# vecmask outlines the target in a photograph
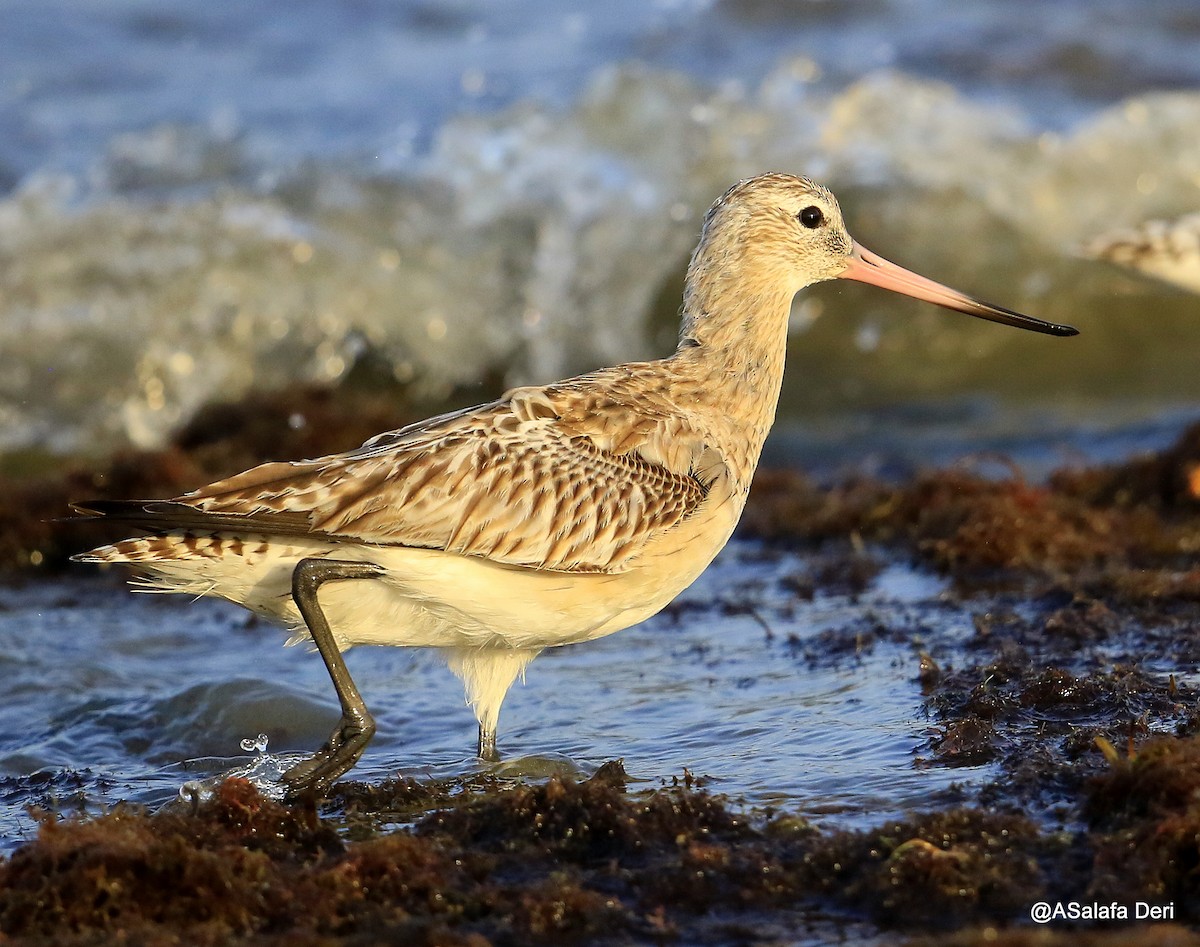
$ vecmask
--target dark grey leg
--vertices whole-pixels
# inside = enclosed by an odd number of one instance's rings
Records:
[[[486,730],[482,723],[479,726],[477,755],[480,759],[486,762],[498,762],[501,758],[496,746],[497,735],[495,730]]]
[[[329,672],[342,709],[341,719],[325,745],[312,756],[287,770],[282,777],[291,795],[319,795],[329,788],[332,782],[355,765],[375,732],[375,723],[349,673],[317,597],[318,588],[327,581],[376,578],[384,571],[374,564],[317,558],[305,558],[296,565],[292,579],[292,595]]]

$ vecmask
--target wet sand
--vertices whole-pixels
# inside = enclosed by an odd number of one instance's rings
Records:
[[[1200,431],[1197,426],[1160,454],[1109,467],[1060,470],[1043,484],[982,464],[921,473],[899,483],[864,476],[819,483],[791,471],[761,471],[740,533],[767,556],[798,553],[805,567],[786,581],[797,602],[833,589],[850,595],[870,589],[890,562],[911,562],[951,580],[944,604],[969,617],[959,633],[872,613],[854,625],[794,644],[799,658],[813,663],[847,661],[895,641],[920,652],[921,709],[931,723],[915,765],[950,769],[991,763],[996,777],[981,786],[933,795],[924,811],[850,830],[814,824],[793,811],[744,807],[683,771],[674,784],[648,790],[629,783],[615,760],[585,780],[561,776],[520,784],[492,779],[345,781],[321,808],[271,803],[245,781],[229,780],[207,802],[150,812],[126,806],[89,818],[43,811],[37,836],[0,865],[0,928],[11,943],[372,943],[386,940],[418,944],[915,942],[920,943],[1199,943],[1200,725],[1195,674],[1200,655]],[[162,453],[132,454],[3,483],[0,532],[9,575],[53,575],[69,553],[100,537],[54,522],[68,497],[167,495],[265,458],[314,456],[411,419],[395,397],[350,390],[291,392],[207,410]],[[1030,923],[1030,908],[1036,901],[1125,906],[1130,919]],[[1169,923],[1152,925],[1133,917],[1137,903],[1174,908]]]

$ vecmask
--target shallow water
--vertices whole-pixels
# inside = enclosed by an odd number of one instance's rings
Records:
[[[735,542],[669,612],[607,639],[545,652],[510,694],[501,719],[502,774],[535,778],[554,770],[584,775],[606,760],[621,758],[635,785],[653,786],[690,772],[709,779],[711,788],[755,806],[775,805],[842,826],[873,823],[883,816],[923,805],[951,783],[985,776],[988,768],[944,770],[914,765],[925,731],[915,650],[882,640],[860,654],[828,655],[811,639],[827,629],[871,631],[875,620],[952,637],[970,621],[940,602],[941,582],[893,564],[858,601],[837,594],[801,601],[780,581],[806,568],[792,555],[765,555],[756,545]],[[0,828],[6,849],[28,836],[33,824],[24,807],[40,799],[70,810],[84,797],[89,808],[123,799],[158,805],[175,798],[186,781],[206,779],[255,762],[240,742],[265,732],[270,754],[312,750],[325,739],[337,716],[331,685],[316,654],[281,647],[283,635],[223,603],[132,594],[109,577],[29,583],[0,590],[0,637],[15,643],[2,658],[10,695],[0,707]],[[475,773],[474,721],[457,682],[433,652],[363,647],[350,652],[347,663],[379,722],[379,733],[352,777],[376,781],[393,774],[445,778]]]

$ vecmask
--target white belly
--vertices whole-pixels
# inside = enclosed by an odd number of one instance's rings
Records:
[[[122,556],[151,573],[150,588],[218,596],[244,606],[303,635],[305,628],[291,597],[291,574],[298,560],[312,556],[376,563],[386,571],[379,579],[333,581],[321,587],[318,597],[341,647],[366,644],[455,648],[510,648],[531,650],[588,640],[624,629],[658,612],[698,577],[729,539],[742,505],[728,497],[714,498],[690,518],[652,542],[627,571],[615,574],[563,573],[500,565],[485,559],[417,548],[344,544],[320,540],[244,537],[244,551],[231,556],[226,538],[220,555],[197,554],[182,558]]]

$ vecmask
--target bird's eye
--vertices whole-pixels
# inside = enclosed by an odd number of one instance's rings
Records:
[[[820,226],[824,221],[824,215],[821,209],[813,204],[799,211],[798,219],[803,226],[809,229],[814,229]]]

